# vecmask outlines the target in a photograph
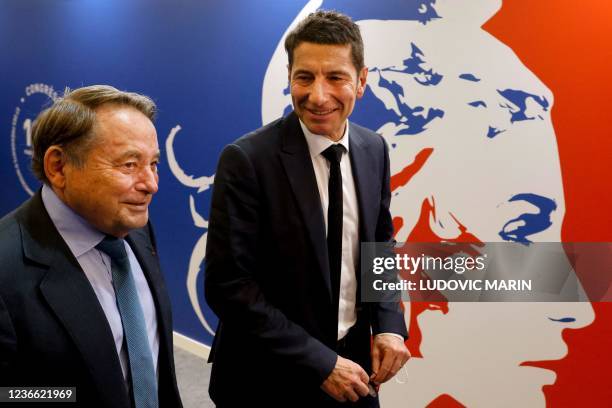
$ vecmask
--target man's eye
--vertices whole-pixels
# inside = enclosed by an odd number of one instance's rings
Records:
[[[137,167],[137,163],[135,162],[127,162],[123,164],[123,167],[130,170],[135,169]]]
[[[152,170],[157,171],[157,170],[159,163],[160,162],[152,162],[150,166],[151,166]]]
[[[344,82],[348,80],[349,79],[345,76],[339,75],[334,75],[330,77],[330,81],[335,82]]]

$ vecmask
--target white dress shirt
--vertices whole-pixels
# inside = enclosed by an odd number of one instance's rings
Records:
[[[53,223],[83,270],[93,289],[106,317],[112,332],[124,377],[127,380],[129,367],[128,362],[127,349],[124,344],[123,328],[112,282],[111,263],[107,254],[94,247],[104,239],[105,234],[97,230],[59,199],[53,190],[48,185],[44,184],[42,190],[42,197],[43,203]],[[158,371],[159,337],[154,300],[143,272],[135,256],[128,243],[124,241],[129,260],[131,270],[136,286],[141,307],[144,315],[149,343],[156,375]],[[89,319],[88,315],[82,318]]]
[[[359,237],[359,210],[349,151],[349,125],[346,121],[344,134],[338,142],[334,142],[325,136],[312,134],[300,119],[300,125],[305,136],[313,166],[322,207],[326,231],[328,227],[328,209],[329,203],[328,188],[330,172],[330,165],[328,161],[321,153],[334,144],[341,144],[346,150],[343,154],[340,164],[342,176],[343,213],[341,276],[338,315],[338,340],[342,339],[356,322],[357,318],[356,313],[357,281],[356,272],[358,268],[360,246]],[[390,335],[404,340],[402,336],[394,333],[380,333],[377,335]]]
[[[300,121],[308,146],[313,166],[322,207],[326,230],[328,225],[328,210],[329,202],[328,189],[330,170],[330,164],[321,153],[334,144],[342,144],[345,149],[340,164],[342,179],[343,213],[342,236],[342,252],[338,318],[338,339],[342,339],[357,320],[356,312],[357,280],[356,276],[357,264],[359,260],[359,211],[349,152],[349,127],[347,122],[343,136],[338,142],[334,142],[324,136],[316,135],[309,131],[307,127]]]

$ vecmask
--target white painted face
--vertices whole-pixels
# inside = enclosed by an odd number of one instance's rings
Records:
[[[468,407],[546,407],[542,386],[554,383],[557,375],[552,371],[522,364],[528,362],[562,359],[567,353],[567,346],[561,336],[562,329],[584,327],[593,321],[593,312],[590,303],[469,303],[454,302],[448,304],[448,313],[444,314],[439,310],[427,310],[416,317],[423,337],[420,346],[421,358],[412,357],[396,377],[383,386],[381,393],[381,405],[387,407],[424,407],[441,395],[447,394]]]
[[[480,27],[500,9],[501,0],[481,0],[467,3],[448,0],[439,0],[434,4],[439,17],[425,24],[404,20],[358,20],[364,41],[365,62],[369,71],[366,90],[349,119],[381,133],[390,147],[393,198],[391,208],[398,241],[416,240],[425,233],[440,240],[456,238],[469,234],[482,242],[559,242],[565,209],[563,188],[556,138],[550,114],[554,102],[552,92],[524,65],[513,51]],[[411,358],[397,378],[384,385],[381,394],[382,405],[388,407],[425,406],[444,393],[471,407],[512,406],[546,406],[542,386],[554,382],[556,373],[539,368],[521,366],[522,362],[560,359],[566,355],[567,347],[561,336],[562,329],[583,327],[594,321],[593,309],[589,303],[448,303],[448,314],[433,310],[422,311],[417,320],[422,336],[420,348],[423,358]],[[281,116],[291,104],[282,72],[286,62],[281,40],[268,68],[263,86],[262,120],[267,123]],[[311,11],[314,2],[310,2],[296,20]]]
[[[437,221],[431,226],[440,237],[447,238],[459,235],[457,220],[483,241],[558,241],[564,211],[563,192],[556,140],[550,117],[553,95],[520,61],[513,52],[483,30],[453,25],[443,18],[425,25],[409,21],[365,21],[360,24],[364,36],[366,61],[370,71],[368,87],[378,102],[365,96],[363,102],[381,103],[388,111],[376,128],[392,147],[391,154],[392,174],[399,174],[425,149],[432,150],[420,169],[408,183],[395,183],[392,214],[403,219],[403,227],[396,232],[398,241],[406,240],[420,214],[423,200],[427,199],[435,206]],[[380,107],[372,105],[371,110],[381,111]]]
[[[463,21],[444,19],[445,15],[462,15],[449,4],[437,10],[442,18],[425,25],[410,21],[364,21],[360,23],[365,44],[366,63],[370,71],[368,87],[390,113],[377,129],[391,146],[391,175],[398,175],[411,164],[416,162],[420,168],[408,170],[413,177],[394,183],[392,213],[396,221],[398,241],[407,240],[416,231],[427,230],[441,239],[457,238],[468,233],[485,242],[560,242],[561,224],[565,210],[562,181],[555,134],[550,116],[553,94],[518,58],[513,51],[481,29],[483,15],[462,16]],[[397,380],[386,385],[381,393],[383,406],[425,406],[440,395],[447,394],[470,407],[509,406],[546,406],[542,386],[555,382],[555,372],[534,367],[520,366],[523,362],[561,359],[568,353],[561,335],[562,329],[584,327],[594,320],[593,308],[588,303],[448,303],[448,313],[429,310],[420,314],[417,319],[423,338],[419,349],[424,357],[411,359]],[[424,200],[434,209],[422,215]],[[429,225],[416,225],[419,219]]]

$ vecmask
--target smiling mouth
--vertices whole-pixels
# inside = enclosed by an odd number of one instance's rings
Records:
[[[132,202],[126,202],[125,204],[131,207],[132,208],[139,209],[143,210],[147,208],[149,203],[147,202],[136,203]]]
[[[336,111],[338,109],[334,108],[332,109],[324,110],[320,110],[306,109],[307,111],[313,115],[318,116],[325,116],[330,114]]]

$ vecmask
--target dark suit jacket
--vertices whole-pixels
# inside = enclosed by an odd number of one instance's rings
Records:
[[[207,242],[205,290],[207,302],[219,317],[220,323],[211,351],[212,373],[209,391],[213,400],[222,406],[262,402],[267,406],[315,406],[334,405],[334,401],[320,390],[320,386],[334,368],[336,360],[337,316],[332,300],[324,219],[308,147],[296,115],[293,113],[229,144],[221,154],[215,178]],[[393,230],[390,214],[389,163],[387,147],[381,136],[359,126],[350,123],[349,150],[359,203],[360,241],[391,241]],[[366,371],[370,370],[370,326],[373,333],[392,332],[407,336],[402,313],[396,303],[358,303],[357,339],[360,345],[359,362]]]
[[[0,386],[76,386],[77,404],[71,402],[65,406],[124,408],[132,406],[123,377],[111,329],[89,281],[53,224],[43,204],[40,191],[19,208],[0,220]],[[148,281],[156,307],[160,342],[158,366],[160,406],[165,407],[181,407],[175,376],[173,357],[172,324],[170,305],[155,249],[152,229],[148,226],[131,232],[126,238],[137,258]]]

